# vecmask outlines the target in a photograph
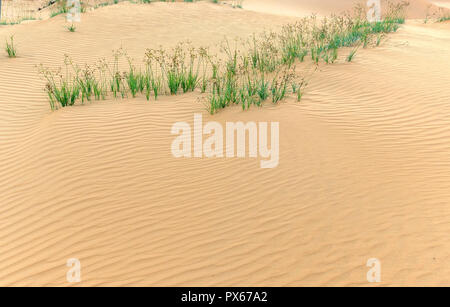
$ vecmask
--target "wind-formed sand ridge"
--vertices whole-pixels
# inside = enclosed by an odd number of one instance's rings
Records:
[[[188,36],[194,46],[217,45],[225,36],[246,38],[263,30],[262,23],[270,30],[297,20],[295,16],[289,17],[205,3],[153,3],[149,6],[125,3],[84,13],[75,33],[68,33],[63,16],[12,26],[0,27],[0,40],[14,34],[19,56],[14,59],[0,57],[0,285],[66,285],[66,260],[76,256],[82,263],[82,285],[198,285],[231,286],[366,285],[367,259],[375,257],[382,262],[382,285],[449,285],[450,222],[449,161],[450,111],[448,87],[450,24],[408,20],[397,32],[389,35],[378,48],[361,48],[351,63],[345,61],[345,51],[333,65],[321,64],[311,80],[300,104],[293,96],[276,105],[270,103],[244,111],[237,105],[210,116],[198,97],[198,93],[162,97],[149,103],[143,95],[131,99],[111,99],[50,111],[43,81],[35,68],[41,63],[54,68],[59,67],[68,53],[76,63],[91,63],[111,56],[111,50],[125,47],[129,55],[139,61],[147,48],[172,47]],[[280,165],[276,168],[264,171],[254,159],[175,159],[170,153],[172,124],[181,121],[192,123],[194,113],[202,113],[204,121],[216,121],[224,125],[228,121],[278,121],[280,125]]]

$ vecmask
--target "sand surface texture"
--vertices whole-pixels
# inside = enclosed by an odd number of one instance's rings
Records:
[[[63,16],[36,22],[0,28],[0,42],[13,33],[19,51],[18,58],[10,59],[0,53],[0,285],[66,285],[67,258],[79,258],[82,264],[82,285],[237,286],[366,285],[367,259],[378,258],[382,265],[382,285],[450,285],[450,60],[450,24],[409,21],[377,48],[360,50],[352,63],[345,63],[346,52],[342,53],[337,64],[321,66],[312,79],[302,102],[290,98],[278,105],[269,104],[243,112],[240,107],[230,107],[211,117],[195,93],[146,102],[145,97],[99,101],[51,112],[35,65],[61,66],[66,52],[78,63],[92,63],[102,57],[111,57],[111,50],[122,46],[137,60],[142,59],[146,47],[171,46],[187,38],[195,45],[215,45],[225,37],[246,37],[265,28],[274,29],[297,18],[205,3],[156,3],[145,5],[124,3],[85,13],[75,33],[67,32]],[[280,125],[280,165],[273,169],[260,169],[258,159],[175,159],[171,153],[171,126],[178,121],[193,122],[193,113],[202,113],[204,121],[278,121]],[[292,6],[301,13],[314,9],[321,12],[325,4],[346,9],[349,1],[323,1],[279,1],[281,11]]]

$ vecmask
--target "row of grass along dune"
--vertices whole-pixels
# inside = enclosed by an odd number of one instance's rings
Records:
[[[145,95],[148,101],[161,95],[173,95],[196,91],[206,94],[207,107],[211,115],[232,104],[241,105],[244,110],[254,105],[259,106],[269,99],[274,103],[278,103],[288,95],[295,95],[300,102],[313,69],[306,69],[303,75],[296,74],[295,66],[309,57],[312,65],[317,65],[321,62],[331,65],[337,61],[339,50],[345,47],[349,53],[345,58],[348,62],[352,61],[358,49],[370,46],[379,46],[382,39],[389,33],[397,31],[400,25],[404,23],[408,4],[404,3],[396,4],[390,3],[382,21],[371,22],[366,19],[367,13],[364,7],[358,6],[352,13],[321,19],[314,17],[304,18],[295,23],[284,26],[281,31],[268,31],[243,41],[224,39],[220,54],[213,54],[206,48],[196,48],[187,43],[180,43],[171,50],[161,49],[148,49],[145,54],[143,65],[134,63],[123,48],[113,51],[114,63],[101,60],[94,66],[76,64],[67,56],[63,68],[55,71],[41,65],[38,69],[47,82],[46,90],[52,110],[94,100],[102,100],[109,96],[125,98],[129,96],[134,97],[139,94]],[[127,69],[121,71],[121,61],[126,61]]]
[[[355,0],[266,0],[133,3],[129,1],[85,1],[80,23],[67,21],[65,14],[58,14],[59,2],[30,0],[39,14],[27,21],[10,19],[0,26],[0,286],[363,286],[450,285],[450,159],[450,99],[449,84],[450,24],[433,3],[443,6],[450,1],[412,0],[409,6],[388,15],[390,7],[382,0],[384,23],[368,23],[363,10],[352,11]],[[261,158],[246,153],[245,158],[195,156],[195,137],[202,129],[204,142],[214,134],[225,142],[227,137],[207,129],[218,125],[225,128],[228,123],[254,125],[279,123],[279,163],[274,169],[261,169]],[[177,137],[172,130],[179,123],[187,124],[191,133],[191,157],[175,157],[170,150]],[[368,259],[377,258],[381,264],[381,284],[367,283]],[[81,261],[81,283],[70,283],[67,278],[69,258]]]

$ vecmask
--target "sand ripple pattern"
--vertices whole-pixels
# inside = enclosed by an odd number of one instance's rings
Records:
[[[131,4],[108,7],[86,14],[76,34],[64,32],[62,18],[0,29],[0,37],[15,32],[21,56],[13,60],[0,57],[0,285],[66,285],[66,259],[74,257],[82,260],[82,285],[196,285],[229,286],[366,285],[366,260],[375,257],[382,261],[382,285],[450,285],[450,142],[450,60],[450,29],[448,24],[428,25],[410,22],[376,49],[361,50],[353,63],[324,64],[314,77],[302,103],[290,100],[277,106],[270,105],[244,112],[237,108],[230,108],[212,117],[208,115],[196,94],[162,98],[156,102],[143,99],[110,100],[50,112],[35,67],[37,63],[58,66],[67,52],[78,62],[88,62],[111,55],[111,49],[123,45],[138,59],[146,47],[169,46],[188,35],[195,44],[214,44],[226,34],[238,33],[244,37],[260,30],[263,23],[275,27],[291,19],[206,4],[157,3],[137,9]],[[194,113],[202,113],[205,121],[280,121],[280,166],[271,170],[261,170],[257,159],[174,159],[170,152],[170,126],[177,121],[192,122]],[[174,28],[157,26],[164,23]]]

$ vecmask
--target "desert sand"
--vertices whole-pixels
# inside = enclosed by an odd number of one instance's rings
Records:
[[[450,8],[450,1],[448,0],[432,0],[434,1],[429,1],[434,5],[440,7],[446,8]]]
[[[243,4],[243,8],[259,12],[271,12],[269,13],[291,16],[308,16],[312,14],[316,14],[320,16],[326,16],[352,10],[356,4],[366,5],[367,0],[346,0],[332,1],[290,0],[283,0],[279,1],[273,0],[246,0]],[[427,0],[413,0],[408,2],[410,3],[408,13],[408,18],[425,18],[428,7],[433,6],[432,9],[434,9],[436,5],[444,6],[448,2],[447,0],[435,1],[435,2]],[[385,0],[383,4],[387,4]]]
[[[112,99],[51,111],[35,65],[60,66],[67,53],[78,63],[92,63],[101,57],[111,57],[111,50],[123,46],[135,59],[141,59],[146,48],[172,45],[189,37],[194,45],[215,45],[225,37],[246,37],[265,28],[277,28],[313,11],[347,10],[351,1],[249,0],[242,10],[209,3],[153,3],[149,5],[122,3],[83,14],[76,33],[66,31],[64,16],[12,26],[0,27],[0,42],[13,33],[20,53],[14,60],[0,54],[0,286],[66,286],[67,258],[79,258],[82,265],[82,286],[138,286],[290,286],[327,285],[366,286],[366,261],[377,257],[382,263],[382,286],[406,286],[450,285],[450,101],[449,82],[450,24],[410,20],[376,48],[361,49],[351,64],[342,59],[332,65],[321,64],[300,103],[292,97],[277,105],[270,104],[244,111],[239,107],[231,107],[211,116],[195,93],[169,97],[149,102],[143,97],[132,99]],[[175,159],[171,153],[171,126],[178,121],[193,122],[193,113],[202,113],[204,121],[278,121],[280,125],[280,163],[276,169],[261,169],[256,159]],[[411,18],[421,18],[415,8],[426,4],[426,0],[417,0]],[[275,13],[270,7],[275,1],[279,10]],[[255,2],[261,2],[261,9],[255,9]]]

